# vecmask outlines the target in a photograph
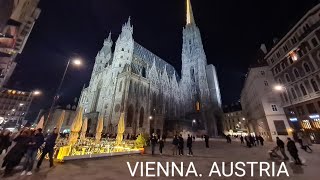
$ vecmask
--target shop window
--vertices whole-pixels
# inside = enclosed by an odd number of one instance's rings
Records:
[[[302,120],[301,124],[303,129],[312,129],[311,125],[309,120]]]

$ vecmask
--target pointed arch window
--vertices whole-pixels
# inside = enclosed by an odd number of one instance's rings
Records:
[[[318,85],[314,79],[311,79],[310,81],[314,91],[316,92],[320,90],[319,89]]]
[[[286,81],[289,82],[291,81],[289,74],[285,74]]]
[[[300,88],[303,95],[306,96],[307,94],[307,92],[303,84],[300,84]]]
[[[195,82],[194,69],[195,68],[191,67],[190,72],[192,82]]]
[[[306,73],[310,72],[311,70],[308,64],[306,63],[304,63],[303,66]]]
[[[295,68],[293,71],[294,74],[297,79],[298,77],[299,79],[300,75],[297,69]]]
[[[291,93],[293,98],[296,99],[297,97],[295,90],[292,88],[291,89]]]
[[[120,81],[119,90],[120,93],[122,89],[122,81]]]

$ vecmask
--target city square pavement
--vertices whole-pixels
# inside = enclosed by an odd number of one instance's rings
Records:
[[[147,177],[140,177],[140,165],[137,169],[136,177],[131,177],[127,164],[127,162],[131,162],[132,170],[135,166],[135,162],[161,162],[164,167],[166,162],[174,162],[179,165],[180,162],[184,162],[183,168],[186,170],[189,166],[189,162],[193,162],[198,174],[202,174],[202,177],[194,177],[192,173],[189,177],[182,177],[189,179],[241,179],[234,175],[231,177],[219,177],[214,173],[212,177],[208,177],[213,162],[217,162],[221,172],[221,163],[226,162],[229,166],[226,167],[228,173],[230,169],[230,162],[235,162],[240,161],[244,162],[263,161],[272,162],[268,155],[268,151],[275,145],[272,143],[267,143],[263,146],[248,148],[241,144],[237,141],[233,141],[232,144],[228,144],[223,140],[214,140],[210,141],[210,148],[205,148],[205,145],[203,141],[199,140],[193,144],[194,156],[172,156],[171,147],[171,142],[165,142],[164,155],[160,156],[158,151],[158,147],[156,147],[156,151],[157,155],[152,156],[149,149],[146,149],[147,153],[143,155],[131,155],[112,157],[101,159],[79,160],[66,162],[62,164],[56,164],[55,167],[50,169],[48,162],[43,162],[42,166],[38,172],[34,172],[33,176],[20,176],[20,170],[14,176],[3,179],[14,180],[86,180],[91,180],[136,179],[147,179]],[[290,177],[284,176],[284,173],[279,177],[273,177],[273,179],[304,180],[314,180],[318,179],[320,160],[320,145],[313,145],[311,148],[315,151],[312,153],[307,153],[300,150],[299,152],[302,159],[306,164],[302,166],[295,165],[291,161],[286,162],[286,167],[288,170]],[[265,179],[270,178],[265,175],[260,178],[256,165],[254,168],[254,177],[250,177],[250,166],[245,166],[246,174],[242,179]],[[162,173],[160,177],[156,177],[156,179],[183,179],[176,173],[175,177],[165,177]],[[187,149],[185,146],[184,152],[186,155]],[[275,164],[280,165],[279,160]],[[278,169],[276,168],[276,173]]]

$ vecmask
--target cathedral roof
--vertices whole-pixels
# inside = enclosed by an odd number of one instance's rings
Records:
[[[136,56],[140,57],[149,67],[151,67],[153,63],[154,60],[157,68],[157,70],[161,71],[162,74],[164,72],[162,72],[165,68],[169,77],[172,77],[175,72],[176,77],[178,74],[173,66],[162,59],[145,48],[136,42],[134,42],[134,50],[133,54]],[[176,78],[179,79],[179,77]]]

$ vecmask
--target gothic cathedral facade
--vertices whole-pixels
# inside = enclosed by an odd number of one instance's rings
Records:
[[[208,65],[201,38],[200,32],[194,21],[190,0],[186,0],[187,14],[187,22],[183,30],[182,62],[181,78],[174,67],[136,42],[133,37],[133,26],[131,26],[130,18],[122,27],[122,31],[115,44],[115,48],[112,53],[113,42],[111,38],[111,32],[105,41],[102,48],[97,54],[90,82],[88,87],[83,89],[79,102],[79,106],[83,107],[85,116],[89,119],[88,122],[89,131],[94,133],[98,117],[102,116],[104,119],[105,132],[112,133],[116,133],[118,121],[122,112],[125,115],[126,133],[133,134],[144,133],[173,134],[184,129],[189,130],[196,127],[196,130],[202,130],[210,136],[218,136],[219,123],[221,116],[221,98],[217,75],[215,68],[212,64]]]

